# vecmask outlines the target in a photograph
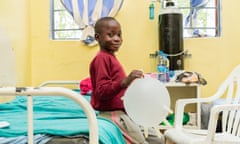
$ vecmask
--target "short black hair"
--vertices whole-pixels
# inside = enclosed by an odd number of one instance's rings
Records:
[[[103,26],[105,22],[112,21],[116,21],[117,23],[117,20],[113,17],[103,17],[99,19],[98,19],[95,24],[94,27],[95,34],[96,33],[100,33],[101,31],[100,30]]]

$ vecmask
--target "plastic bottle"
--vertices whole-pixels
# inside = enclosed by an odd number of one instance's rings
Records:
[[[154,19],[154,4],[152,2],[149,6],[149,19],[152,20]]]
[[[166,55],[161,51],[159,51],[159,54],[158,59],[159,57],[158,61],[158,64],[157,69],[159,73],[158,78],[161,82],[169,82],[169,61]]]

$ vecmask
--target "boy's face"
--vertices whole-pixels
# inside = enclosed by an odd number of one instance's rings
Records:
[[[122,39],[121,28],[120,24],[116,21],[112,20],[109,21],[105,21],[101,28],[100,27],[99,33],[97,33],[95,34],[95,38],[98,42],[100,46],[101,49],[107,51],[111,53],[117,52],[122,43]]]

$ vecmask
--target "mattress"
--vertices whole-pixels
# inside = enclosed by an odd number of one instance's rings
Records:
[[[66,140],[71,140],[71,143],[82,141],[84,143],[88,142],[89,129],[89,125],[85,114],[81,107],[77,103],[71,99],[61,96],[33,96],[34,126],[34,141],[38,139],[38,143],[47,143],[51,144],[56,143],[66,143]],[[6,121],[10,123],[10,127],[0,128],[0,140],[2,141],[13,140],[18,138],[22,138],[27,137],[27,96],[17,96],[14,100],[6,103],[0,104],[0,121]],[[99,130],[99,143],[106,144],[121,144],[125,143],[122,135],[120,130],[115,124],[108,120],[101,118],[97,118]],[[89,95],[83,96],[89,101],[90,97]],[[97,110],[95,114],[98,114]]]

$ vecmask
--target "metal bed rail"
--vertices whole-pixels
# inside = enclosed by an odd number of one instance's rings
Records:
[[[27,96],[27,103],[28,123],[28,144],[33,144],[33,135],[34,137],[33,129],[34,131],[33,122],[33,103],[32,96],[64,96],[72,99],[76,101],[83,109],[86,114],[88,120],[89,126],[89,140],[90,144],[98,144],[99,135],[98,134],[98,126],[95,112],[94,110],[89,103],[84,97],[70,89],[65,88],[61,87],[4,87],[0,88],[0,96],[17,95],[23,96],[21,95]]]
[[[40,84],[39,87],[47,86],[48,85],[66,85],[64,84],[71,85],[75,85],[79,86],[79,85],[81,81],[79,80],[54,80],[50,81],[47,81]]]

